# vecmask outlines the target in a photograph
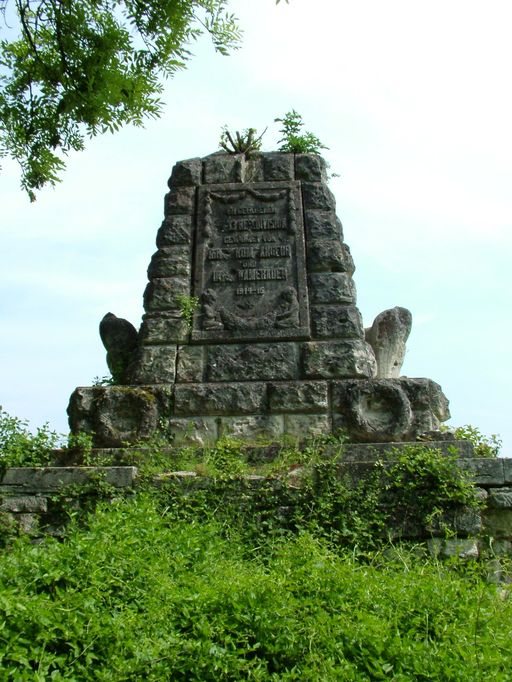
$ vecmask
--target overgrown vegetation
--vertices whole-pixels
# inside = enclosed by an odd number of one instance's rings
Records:
[[[266,535],[253,544],[212,514],[210,520],[177,520],[146,494],[132,502],[120,501],[101,506],[85,529],[72,524],[63,543],[50,539],[36,546],[21,540],[0,559],[0,621],[0,656],[4,678],[17,682],[28,680],[171,680],[432,680],[460,682],[509,679],[512,605],[508,590],[484,583],[477,567],[450,566],[417,558],[412,551],[399,550],[393,558],[378,552],[364,562],[349,552],[336,552],[307,529],[294,536]]]
[[[208,449],[169,449],[169,434],[162,432],[136,456],[142,475],[137,494],[127,499],[96,481],[79,492],[85,505],[102,494],[109,498],[86,516],[68,503],[69,489],[60,500],[70,519],[63,539],[46,537],[34,545],[27,536],[15,539],[0,559],[0,678],[15,682],[29,680],[213,680],[397,680],[476,681],[509,679],[512,608],[511,587],[489,584],[486,562],[440,562],[429,557],[421,545],[394,544],[403,529],[419,523],[441,536],[445,529],[434,521],[456,507],[475,509],[479,504],[473,487],[447,457],[420,444],[398,454],[394,462],[382,462],[358,480],[340,474],[339,455],[344,443],[332,437],[317,439],[300,449],[291,440],[261,463],[260,444],[243,444],[227,437]],[[205,475],[184,479],[167,473],[183,468]],[[28,438],[25,423],[10,422],[10,433],[21,431]]]
[[[282,137],[279,141],[280,146],[278,151],[287,152],[320,154],[321,150],[327,148],[319,139],[316,135],[308,131],[303,132],[302,130],[304,123],[300,114],[293,109],[286,113],[283,118],[276,118],[275,121],[282,124],[281,132]]]
[[[219,146],[225,151],[231,154],[236,154],[243,153],[248,158],[252,153],[261,149],[262,139],[267,129],[266,129],[258,136],[256,128],[250,128],[246,129],[241,133],[237,130],[233,136],[225,125],[220,136]]]

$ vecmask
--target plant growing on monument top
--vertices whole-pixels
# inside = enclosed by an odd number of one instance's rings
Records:
[[[497,434],[493,434],[490,436],[486,436],[476,427],[469,425],[465,425],[454,429],[453,434],[456,439],[467,440],[473,444],[474,448],[474,456],[481,458],[495,457],[499,456],[502,444],[501,440]]]
[[[321,149],[329,149],[319,139],[316,135],[308,131],[302,132],[303,122],[302,117],[299,113],[292,109],[291,111],[287,112],[283,118],[275,118],[275,122],[282,123],[281,133],[282,137],[279,141],[280,146],[278,151],[287,152],[320,154]]]
[[[241,133],[237,130],[233,136],[226,126],[223,126],[219,144],[222,149],[230,154],[239,154],[243,153],[247,158],[252,153],[260,150],[263,136],[266,132],[267,128],[257,137],[257,131],[254,127],[246,129]]]
[[[53,460],[53,450],[60,446],[60,436],[49,428],[48,422],[38,428],[35,434],[31,433],[28,427],[28,423],[3,411],[0,406],[0,468],[24,466],[46,466]]]

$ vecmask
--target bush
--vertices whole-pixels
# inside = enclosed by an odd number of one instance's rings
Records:
[[[350,553],[337,553],[306,531],[293,538],[273,538],[272,542],[249,543],[233,532],[228,539],[219,521],[197,522],[171,520],[147,495],[133,501],[101,505],[87,529],[71,524],[64,542],[49,540],[36,546],[20,540],[0,560],[0,657],[4,678],[11,681],[76,679],[114,682],[124,680],[262,680],[428,680],[472,682],[477,679],[508,679],[510,664],[508,657],[512,618],[512,600],[500,597],[498,589],[483,582],[476,572],[469,580],[463,573],[402,551],[393,560],[374,553],[372,562],[358,560]]]
[[[52,451],[60,445],[60,436],[49,428],[47,423],[37,429],[35,435],[30,432],[27,422],[9,415],[0,408],[0,468],[26,466],[47,466],[52,459],[53,455]]]

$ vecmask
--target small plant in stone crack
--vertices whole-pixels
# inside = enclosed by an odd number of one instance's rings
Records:
[[[280,130],[282,137],[279,141],[280,146],[278,150],[282,152],[305,153],[320,154],[322,149],[329,149],[319,139],[316,135],[308,131],[303,132],[302,129],[304,124],[301,115],[293,109],[286,113],[283,118],[276,118],[275,121],[281,123],[282,127]]]
[[[182,317],[186,323],[189,330],[192,328],[194,314],[199,305],[199,298],[194,296],[181,295],[176,298],[178,303]]]
[[[219,144],[222,149],[230,154],[244,154],[248,158],[252,153],[261,150],[262,139],[267,129],[266,127],[261,135],[257,136],[257,131],[254,127],[246,129],[241,133],[237,130],[233,136],[226,126],[223,126]]]

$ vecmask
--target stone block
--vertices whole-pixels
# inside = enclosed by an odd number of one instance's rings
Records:
[[[185,345],[178,348],[177,357],[177,364],[176,381],[179,383],[190,383],[201,382],[203,378],[205,361],[204,363],[205,350],[203,346],[195,346]]]
[[[343,446],[343,459],[349,461],[375,461],[379,459],[395,460],[399,452],[412,446],[424,447],[441,450],[446,455],[456,454],[459,457],[466,457],[466,441],[426,441],[394,442],[392,441],[376,443],[372,442],[360,443],[348,443]],[[480,489],[480,494],[487,495],[486,490]]]
[[[153,255],[147,271],[148,279],[163,278],[168,278],[178,276],[184,276],[190,278],[191,272],[191,253],[190,246],[186,245],[178,245],[173,247],[166,247],[157,251]]]
[[[120,466],[116,467],[30,467],[9,468],[5,471],[0,481],[2,486],[11,486],[17,489],[22,489],[29,493],[49,493],[61,490],[66,487],[86,484],[100,477],[108,484],[118,488],[132,487],[137,475],[137,468],[132,466]]]
[[[242,163],[242,175],[244,183],[250,183],[263,182],[265,178],[264,179],[263,154],[255,154],[252,155]]]
[[[360,339],[364,338],[364,332],[362,318],[359,310],[354,306],[334,305],[315,305],[311,306],[311,322],[313,338]]]
[[[482,529],[482,517],[479,511],[471,508],[460,508],[445,513],[439,518],[434,519],[432,525],[426,529],[429,533],[446,535],[446,528],[456,533],[458,537],[463,537],[478,536]]]
[[[473,538],[456,538],[450,539],[436,538],[432,538],[427,541],[427,547],[432,557],[447,558],[458,557],[462,559],[475,559],[479,557],[479,551],[478,542]]]
[[[328,383],[324,381],[298,381],[294,382],[286,382],[272,383],[268,385],[269,403],[270,411],[280,413],[294,413],[325,412],[328,408]]]
[[[98,387],[77,388],[71,396],[68,408],[69,422],[72,433],[85,432],[93,435],[93,443],[95,447],[121,447],[150,437],[158,427],[161,419],[170,413],[172,393],[172,388],[165,386],[102,386]]]
[[[335,211],[335,200],[334,196],[327,186],[323,183],[305,182],[302,184],[303,200],[305,210],[316,209],[326,211]]]
[[[483,515],[484,529],[485,533],[493,538],[512,540],[512,510],[506,509],[487,509]]]
[[[351,276],[345,273],[330,272],[312,273],[309,278],[309,291],[312,304],[336,304],[344,303],[349,305],[356,303],[356,291],[355,284]]]
[[[189,335],[189,326],[183,318],[180,311],[176,310],[166,312],[170,314],[163,313],[145,314],[143,320],[139,334],[139,338],[141,345],[166,345],[187,342]]]
[[[343,241],[343,227],[340,220],[334,211],[321,211],[317,209],[312,209],[304,212],[304,226],[308,242],[319,240],[322,241]]]
[[[327,434],[331,432],[331,420],[329,415],[323,414],[286,414],[284,417],[284,433],[290,436],[301,440],[323,435]]]
[[[327,182],[327,172],[325,160],[320,156],[316,154],[295,154],[295,179],[307,182]]]
[[[177,244],[192,244],[192,218],[188,215],[169,215],[164,220],[157,233],[156,244],[159,249],[173,246]]]
[[[405,392],[397,381],[369,379],[370,380],[352,380],[332,382],[332,409],[339,414],[333,416],[333,426],[337,429],[341,429],[347,431],[351,439],[359,442],[383,442],[407,440],[411,431],[412,421],[412,413],[410,403]]]
[[[217,439],[217,424],[218,418],[212,417],[190,417],[188,418],[173,418],[169,420],[169,425],[173,440],[173,445],[177,447],[186,446],[192,446],[203,447],[214,444]]]
[[[261,380],[287,380],[297,378],[298,354],[295,343],[277,343],[236,344],[209,346],[207,349],[206,380],[214,382],[223,381],[237,381],[241,379],[248,381]]]
[[[504,471],[504,482],[507,486],[512,484],[512,459],[508,458],[502,458],[503,465]]]
[[[20,513],[46,513],[48,506],[46,497],[33,495],[31,496],[18,496],[5,498],[0,506],[0,511]]]
[[[372,351],[364,341],[355,341],[338,341],[310,342],[302,344],[303,377],[308,379],[365,378],[374,376],[376,369],[376,363]]]
[[[269,181],[294,180],[294,154],[272,153],[262,153],[264,175],[265,181]]]
[[[187,186],[201,185],[202,181],[202,158],[194,158],[177,162],[173,168],[168,183],[169,188]]]
[[[154,312],[180,309],[180,297],[190,295],[190,279],[187,277],[170,277],[168,278],[160,278],[151,280],[146,287],[143,298],[145,311]]]
[[[195,197],[196,191],[194,187],[178,187],[172,189],[165,195],[164,206],[164,216],[166,217],[170,215],[181,215],[185,214],[192,215],[195,209]]]
[[[243,154],[236,154],[218,153],[205,158],[203,162],[203,176],[205,184],[237,183],[242,182],[243,175],[243,167],[245,159]]]
[[[458,466],[462,469],[468,472],[474,483],[479,485],[488,487],[493,486],[501,486],[505,484],[504,473],[503,460],[498,458],[494,459],[490,458],[464,458],[457,460]]]
[[[277,439],[283,434],[284,428],[284,419],[282,415],[274,415],[272,416],[262,415],[247,416],[219,417],[219,436],[230,436],[237,439],[245,440],[264,439],[268,440]]]
[[[490,488],[488,495],[488,506],[492,508],[499,509],[512,509],[512,488],[506,487],[500,488]]]
[[[411,403],[411,406],[414,411],[429,410],[441,421],[446,421],[450,416],[448,401],[444,394],[440,385],[430,379],[422,378],[417,378],[401,377],[400,381]]]
[[[353,275],[355,269],[353,260],[349,249],[347,245],[335,240],[321,239],[308,242],[307,249],[307,259],[308,267],[310,272],[344,272],[349,275]]]
[[[259,382],[234,382],[228,383],[214,384],[210,383],[186,384],[176,385],[174,397],[174,411],[177,416],[257,414],[265,411],[266,405],[266,384]]]
[[[147,345],[139,348],[136,359],[133,364],[129,369],[129,375],[131,383],[138,384],[171,384],[175,381],[176,373],[176,359],[177,349],[176,345],[157,345],[153,346]]]

